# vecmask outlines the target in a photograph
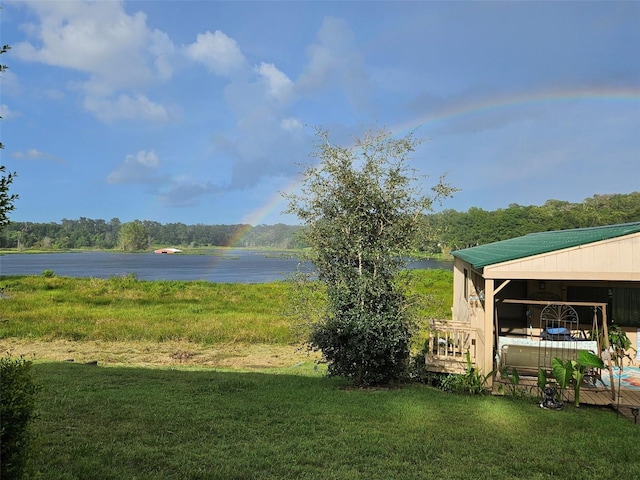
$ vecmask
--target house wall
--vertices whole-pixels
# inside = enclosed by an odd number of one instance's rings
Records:
[[[484,268],[484,278],[539,279],[553,280],[557,279],[594,280],[640,281],[640,233],[624,237],[612,239],[572,248],[548,253],[488,266]]]
[[[483,371],[490,371],[492,367],[491,354],[493,347],[492,339],[493,327],[487,329],[486,323],[487,313],[485,309],[486,301],[486,282],[480,273],[473,270],[472,265],[458,258],[454,258],[454,297],[452,311],[452,317],[454,321],[466,322],[476,333],[476,366]],[[487,365],[487,351],[490,360]]]
[[[527,258],[487,266],[480,272],[473,269],[472,265],[454,256],[454,304],[452,308],[453,320],[467,322],[477,331],[477,356],[476,365],[482,371],[487,372],[493,369],[494,323],[495,310],[494,291],[501,288],[506,279],[513,280],[527,280],[527,296],[541,294],[540,300],[545,300],[544,295],[552,296],[560,300],[566,300],[566,286],[574,282],[591,281],[594,285],[603,282],[640,282],[640,233],[623,237],[534,256]],[[633,344],[640,351],[640,334],[637,328],[624,328]],[[640,353],[636,353],[636,365],[640,363]]]

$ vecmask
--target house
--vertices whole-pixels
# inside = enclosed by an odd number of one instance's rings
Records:
[[[432,321],[426,358],[428,370],[455,373],[464,370],[468,356],[478,369],[486,373],[505,366],[516,366],[519,371],[529,369],[536,373],[539,367],[548,368],[552,357],[573,358],[580,349],[601,355],[607,330],[614,323],[622,328],[634,345],[640,346],[640,222],[607,226],[535,233],[480,246],[454,251],[454,297],[451,321]],[[637,354],[640,360],[640,347]]]

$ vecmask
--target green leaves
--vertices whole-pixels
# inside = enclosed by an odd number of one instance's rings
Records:
[[[0,417],[2,421],[0,425],[0,478],[22,478],[26,461],[28,454],[29,434],[27,426],[34,416],[36,397],[40,387],[34,383],[31,374],[32,362],[28,361],[22,357],[13,358],[8,354],[0,359]]]
[[[558,358],[552,359],[552,370],[555,378],[562,391],[566,388],[573,382],[575,398],[575,405],[579,406],[580,389],[587,369],[598,368],[604,368],[604,362],[596,355],[587,351],[578,351],[577,361],[569,359],[564,361]]]
[[[562,390],[568,387],[571,381],[573,374],[573,366],[575,362],[572,360],[568,360],[564,361],[558,358],[554,358],[552,361],[552,369],[554,377]]]
[[[604,368],[605,366],[601,358],[594,354],[590,352],[586,351],[579,351],[577,361],[578,366],[584,368]]]
[[[139,220],[135,220],[132,222],[126,223],[121,226],[119,234],[120,245],[123,250],[128,251],[135,251],[146,250],[150,245],[150,240],[148,232],[143,222]]]
[[[411,326],[411,316],[404,288],[398,281],[398,273],[404,268],[406,255],[419,244],[422,218],[434,201],[449,195],[454,191],[441,177],[430,196],[422,195],[422,185],[413,169],[408,166],[409,155],[421,142],[411,134],[396,140],[386,131],[366,131],[352,148],[332,145],[327,132],[317,129],[318,142],[313,156],[319,160],[319,165],[307,167],[303,172],[302,195],[286,195],[289,202],[287,213],[296,214],[305,225],[305,239],[311,248],[309,256],[317,271],[319,280],[325,284],[328,297],[327,311],[311,334],[309,342],[313,348],[321,349],[329,364],[329,373],[347,377],[360,384],[385,383],[399,377],[408,360]]]

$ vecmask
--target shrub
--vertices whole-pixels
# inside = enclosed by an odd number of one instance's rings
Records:
[[[485,375],[477,369],[471,362],[469,349],[466,351],[466,358],[467,366],[465,372],[461,374],[451,374],[444,378],[441,384],[441,388],[446,391],[476,395],[487,393],[487,381],[495,372],[494,370]]]
[[[36,397],[39,387],[33,382],[31,374],[32,362],[28,361],[22,357],[15,359],[8,354],[0,359],[0,477],[4,479],[18,479],[23,476],[28,450],[29,433],[27,428],[30,420],[34,418],[34,413]]]
[[[396,316],[364,312],[356,311],[343,312],[339,315],[314,325],[310,337],[312,344],[321,350],[325,359],[329,362],[328,374],[351,379],[356,385],[363,386],[389,384],[400,379],[407,370],[409,361],[408,350],[410,339],[410,329],[406,324],[399,322]]]
[[[49,269],[42,271],[42,275],[46,278],[51,278],[55,276],[55,274],[54,270],[50,269]]]

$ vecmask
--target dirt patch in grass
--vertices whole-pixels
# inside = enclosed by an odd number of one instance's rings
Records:
[[[235,344],[223,345],[206,345],[177,341],[171,341],[158,343],[148,342],[116,342],[53,340],[49,341],[16,339],[0,339],[0,352],[9,352],[14,356],[22,355],[29,359],[49,361],[72,361],[77,363],[122,364],[141,366],[169,366],[174,365],[215,367],[245,369],[279,368],[291,366],[303,362],[312,362],[318,359],[317,355],[307,353],[305,349],[299,346],[287,346],[258,344],[244,345]]]

